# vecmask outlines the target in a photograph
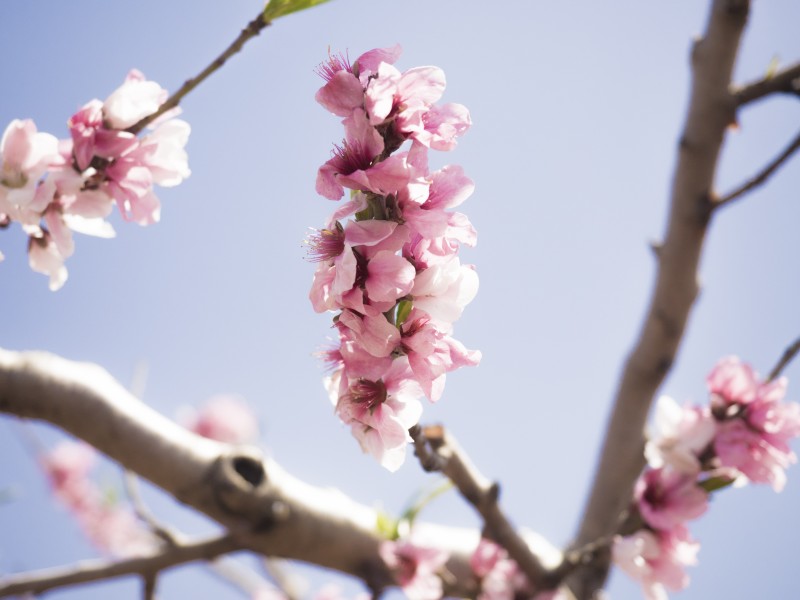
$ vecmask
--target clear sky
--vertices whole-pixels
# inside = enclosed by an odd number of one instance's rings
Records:
[[[481,366],[452,374],[441,402],[425,408],[423,422],[442,422],[452,430],[485,474],[503,483],[502,503],[514,521],[542,533],[556,544],[566,543],[577,528],[619,370],[640,323],[655,271],[648,244],[661,237],[677,140],[687,100],[689,46],[704,25],[708,1],[524,2],[336,0],[277,22],[184,101],[184,116],[193,129],[188,148],[192,176],[178,188],[161,190],[162,222],[147,229],[113,220],[119,236],[111,241],[77,236],[67,284],[56,294],[27,265],[24,237],[18,227],[0,232],[0,306],[4,315],[0,344],[11,349],[42,349],[101,364],[126,384],[140,363],[149,365],[145,400],[168,415],[221,391],[242,394],[259,413],[265,449],[291,472],[313,484],[337,487],[358,500],[398,512],[412,493],[433,481],[411,460],[394,476],[363,455],[347,430],[335,420],[320,382],[322,371],[312,355],[330,334],[328,317],[315,315],[306,299],[314,266],[303,260],[306,229],[322,226],[336,205],[314,194],[316,170],[342,135],[339,121],[313,102],[320,81],[313,69],[332,51],[349,50],[351,58],[370,48],[403,44],[399,69],[431,64],[443,68],[449,81],[444,100],[466,104],[475,123],[453,152],[432,158],[434,166],[459,163],[476,183],[476,193],[462,206],[479,232],[479,245],[461,258],[477,265],[482,289],[456,325],[456,338],[484,353]],[[33,118],[40,129],[67,138],[66,118],[91,98],[105,98],[134,66],[171,91],[208,64],[261,9],[259,1],[4,1],[0,10],[0,127],[17,118]],[[796,256],[800,255],[800,164],[795,160],[762,189],[725,210],[713,223],[701,272],[703,289],[673,372],[662,390],[680,401],[705,402],[705,375],[720,357],[735,353],[765,373],[800,332]],[[708,513],[690,527],[703,546],[689,588],[675,598],[789,598],[797,591],[800,469],[792,469],[783,494],[753,487],[719,494]],[[0,505],[0,572],[70,563],[94,554],[70,518],[53,505],[14,419],[0,419],[0,489],[13,487],[16,498]],[[786,145],[800,125],[800,105],[777,98],[746,110],[725,148],[717,185],[723,193],[751,175]],[[736,72],[740,82],[760,77],[775,57],[785,64],[800,58],[800,5],[794,0],[761,1],[755,3]],[[163,578],[163,598],[237,598],[234,592],[194,567]],[[470,509],[454,496],[438,500],[422,517],[454,525],[478,526]],[[57,600],[137,597],[137,582],[124,582],[51,594]],[[188,533],[208,531],[210,525],[148,491],[155,512]],[[615,573],[610,589],[615,600],[639,597],[638,587]],[[61,436],[37,425],[35,434],[49,444]],[[117,471],[109,463],[100,472],[105,481],[116,482]],[[312,572],[313,588],[333,576]],[[789,397],[800,400],[800,386],[790,382]],[[791,380],[800,376],[800,363],[786,371]]]

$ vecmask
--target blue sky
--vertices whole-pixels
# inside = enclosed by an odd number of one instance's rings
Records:
[[[70,358],[100,362],[125,384],[141,362],[149,365],[145,400],[169,416],[220,391],[245,396],[261,417],[264,448],[295,475],[317,485],[338,487],[359,501],[399,511],[414,492],[432,481],[411,460],[393,476],[362,454],[347,430],[334,419],[321,384],[321,369],[312,355],[330,334],[328,317],[315,315],[306,299],[314,266],[303,260],[307,228],[322,226],[335,204],[314,194],[315,171],[342,135],[339,122],[312,100],[321,81],[313,72],[330,48],[356,55],[371,48],[403,44],[399,69],[431,64],[443,68],[449,81],[444,101],[464,103],[475,123],[453,152],[432,157],[432,165],[459,164],[476,183],[476,192],[462,207],[478,230],[479,245],[461,258],[477,265],[482,289],[456,325],[456,338],[484,353],[481,366],[452,374],[441,402],[425,408],[424,422],[442,422],[454,432],[484,473],[503,484],[503,505],[514,519],[561,545],[577,528],[618,374],[641,320],[655,270],[648,244],[662,235],[677,138],[687,101],[689,42],[705,25],[706,2],[507,2],[337,0],[277,22],[183,102],[184,117],[194,128],[188,146],[192,176],[178,188],[161,190],[162,222],[147,229],[113,220],[119,236],[112,241],[78,237],[65,288],[52,294],[44,277],[28,270],[24,236],[18,228],[0,232],[3,346],[13,349],[48,349]],[[171,91],[200,70],[259,12],[259,2],[31,2],[7,0],[0,23],[1,127],[15,118],[33,118],[40,129],[66,138],[66,119],[90,98],[105,98],[134,66]],[[702,292],[675,366],[662,391],[681,401],[705,402],[704,377],[719,357],[735,353],[765,373],[800,332],[796,274],[799,170],[795,161],[756,192],[719,214],[710,231],[701,270]],[[675,598],[787,597],[796,590],[800,489],[795,468],[782,495],[754,487],[723,493],[691,530],[703,544],[689,589]],[[0,572],[69,563],[93,553],[68,517],[54,506],[13,419],[0,420],[0,488],[13,486],[18,497],[0,506]],[[723,193],[751,175],[788,143],[800,122],[800,106],[786,98],[763,102],[740,115],[740,130],[728,136],[717,186]],[[800,57],[800,5],[792,0],[756,1],[736,72],[739,82],[761,77],[774,57],[786,64]],[[236,598],[235,593],[196,568],[165,576],[163,598]],[[472,511],[453,496],[439,499],[422,517],[454,525],[478,526]],[[188,533],[207,531],[211,525],[147,491],[156,512]],[[53,599],[137,598],[136,583],[130,582],[51,594]],[[615,574],[610,588],[614,599],[638,598],[638,587]],[[60,438],[52,429],[36,426],[36,435],[49,442]],[[100,476],[113,483],[116,469],[108,464]],[[331,577],[312,571],[312,588]],[[800,373],[796,363],[787,371],[790,381]],[[792,382],[788,396],[800,399]]]

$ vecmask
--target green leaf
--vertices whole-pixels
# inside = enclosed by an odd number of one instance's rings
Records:
[[[286,15],[313,7],[324,3],[330,0],[270,0],[265,7],[263,13],[263,17],[264,21],[269,22]]]
[[[397,304],[396,325],[398,328],[405,322],[409,315],[412,309],[412,301],[408,300],[402,300]]]
[[[444,493],[454,488],[453,484],[450,480],[445,478],[437,483],[428,493],[424,490],[417,494],[416,498],[402,514],[398,521],[398,530],[402,528],[406,528],[410,529],[418,515],[425,506]]]
[[[710,477],[698,483],[697,485],[709,493],[722,489],[729,486],[734,483],[735,480],[724,476],[719,476],[715,477]]]

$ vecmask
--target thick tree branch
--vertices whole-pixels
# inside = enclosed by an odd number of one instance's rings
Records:
[[[725,131],[735,118],[736,101],[729,92],[732,73],[741,37],[749,11],[749,0],[713,0],[705,35],[695,43],[692,53],[692,88],[686,121],[680,141],[679,154],[672,187],[666,236],[658,254],[658,274],[648,310],[639,337],[626,362],[615,398],[613,411],[606,433],[599,464],[574,546],[581,547],[613,534],[623,512],[629,503],[635,481],[644,466],[644,426],[654,396],[673,363],[693,304],[698,293],[697,272],[706,231],[711,217],[711,195],[716,167]],[[578,598],[591,598],[604,584],[609,567],[607,556],[605,561],[597,561],[578,568],[569,579],[570,586]]]
[[[189,79],[159,107],[157,111],[140,120],[127,130],[132,133],[138,133],[164,113],[178,106],[183,98],[213,73],[224,65],[228,59],[240,51],[246,42],[260,33],[269,23],[263,19],[263,8],[258,16],[248,24],[230,46],[202,71],[195,77]]]
[[[0,351],[0,412],[50,422],[96,447],[112,459],[165,490],[181,502],[204,513],[235,533],[242,547],[264,555],[301,560],[362,578],[370,588],[379,590],[392,584],[391,574],[379,556],[378,547],[383,540],[377,530],[376,510],[356,503],[337,490],[316,488],[293,477],[253,447],[233,447],[196,436],[140,402],[104,370],[94,364],[73,362],[48,353]],[[446,590],[450,595],[467,595],[475,590],[468,559],[478,542],[479,532],[421,524],[416,526],[434,531],[438,546],[452,555],[446,567],[455,577]]]
[[[800,63],[797,63],[776,73],[763,78],[740,87],[734,90],[734,94],[737,105],[741,107],[752,102],[762,99],[772,94],[779,93],[789,93],[800,94]]]
[[[432,426],[421,428],[417,425],[411,428],[410,433],[414,441],[415,451],[425,471],[439,471],[449,478],[463,496],[477,511],[483,517],[485,534],[506,549],[510,555],[517,563],[535,589],[546,589],[556,584],[551,575],[560,562],[561,557],[551,553],[547,556],[537,556],[526,541],[517,532],[499,506],[499,485],[488,481],[475,467],[457,443],[453,436],[440,426]],[[549,564],[542,563],[545,558]]]
[[[769,163],[757,174],[736,189],[718,199],[713,202],[713,207],[715,210],[733,201],[747,193],[762,185],[800,148],[800,134],[799,132],[792,142],[774,159]]]
[[[101,559],[81,562],[75,565],[0,577],[0,598],[28,593],[38,594],[52,589],[119,577],[129,575],[141,575],[146,582],[155,582],[157,572],[188,562],[212,559],[216,557],[242,548],[242,544],[232,536],[228,534],[207,539],[167,546],[150,555],[122,560]],[[155,584],[146,583],[145,588]]]

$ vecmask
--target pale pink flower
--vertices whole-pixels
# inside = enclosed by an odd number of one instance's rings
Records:
[[[630,536],[624,537],[617,536],[612,547],[612,558],[615,564],[628,574],[633,579],[640,582],[646,600],[667,600],[666,588],[676,592],[688,586],[689,578],[684,570],[685,566],[697,564],[696,556],[700,545],[690,538],[687,528],[679,526],[671,530],[654,532],[641,530]]]
[[[6,128],[0,141],[0,212],[12,220],[20,221],[27,224],[35,224],[39,218],[31,209],[39,180],[50,167],[61,160],[58,150],[58,140],[48,133],[38,132],[33,120],[18,120],[14,119]]]
[[[704,514],[708,507],[708,493],[698,486],[695,474],[687,474],[665,467],[657,469],[649,469],[644,472],[637,482],[634,493],[634,498],[642,518],[653,528],[667,530]]]
[[[49,287],[51,291],[56,291],[62,287],[68,278],[68,274],[64,264],[65,257],[60,253],[54,240],[49,232],[40,230],[39,234],[30,236],[28,245],[29,265],[34,271],[50,276]]]
[[[718,428],[708,408],[681,406],[668,396],[660,396],[656,404],[654,427],[645,448],[645,455],[651,467],[658,468],[667,465],[679,471],[690,474],[697,474],[702,468],[698,457],[711,443]]]
[[[478,275],[471,266],[461,264],[457,256],[452,256],[440,263],[431,265],[417,274],[414,280],[412,294],[414,301],[414,306],[426,312],[434,319],[448,323],[452,323],[459,319],[465,307],[476,296],[478,289]]]
[[[224,395],[212,396],[199,410],[189,408],[182,411],[178,418],[186,428],[199,435],[222,442],[235,444],[253,442],[258,438],[258,426],[256,416],[244,400],[236,396]]]
[[[159,107],[167,98],[167,92],[155,82],[147,80],[140,71],[133,69],[128,74],[124,83],[111,94],[105,101],[102,106],[103,115],[110,128],[122,130],[132,126],[143,118],[157,111]]]
[[[449,557],[446,551],[433,548],[418,547],[409,541],[383,541],[378,551],[386,564],[392,571],[397,583],[410,600],[439,600],[443,593],[442,581],[437,571],[443,567]]]

